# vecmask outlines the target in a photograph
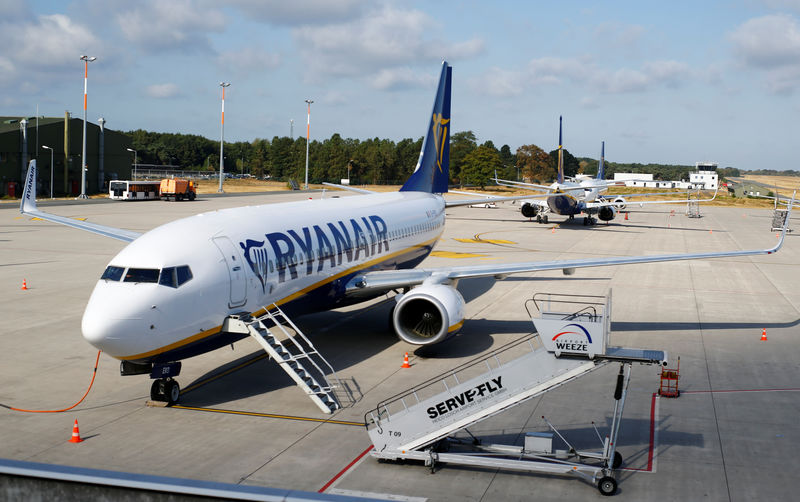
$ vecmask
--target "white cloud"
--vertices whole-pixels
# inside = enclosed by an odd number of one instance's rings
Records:
[[[501,97],[513,97],[521,94],[531,87],[569,84],[605,93],[641,93],[660,86],[677,87],[691,75],[691,69],[685,63],[674,61],[656,61],[646,62],[639,68],[625,68],[611,69],[602,67],[586,58],[557,58],[550,57],[531,60],[523,70],[506,70],[495,67],[469,82],[474,91]]]
[[[763,68],[771,68],[797,63],[800,58],[800,29],[795,18],[789,15],[779,14],[765,16],[749,20],[735,30],[731,36],[737,53],[747,65]]]
[[[436,33],[439,28],[430,16],[419,10],[401,10],[387,4],[366,13],[361,17],[349,21],[321,26],[306,25],[295,28],[292,32],[311,73],[317,77],[338,76],[364,76],[380,80],[376,73],[382,70],[401,68],[418,63],[428,63],[448,58],[468,58],[483,51],[483,40],[475,39],[453,43],[430,37],[427,33]]]
[[[176,97],[181,94],[180,89],[175,83],[164,83],[162,84],[155,84],[147,86],[145,90],[145,94],[150,97],[158,99],[164,99]]]
[[[746,66],[766,72],[765,80],[770,91],[777,93],[790,93],[800,85],[800,26],[792,15],[779,14],[759,17],[749,20],[737,28],[730,36],[740,63]]]
[[[482,75],[469,79],[469,86],[478,94],[486,94],[498,97],[515,97],[521,95],[525,88],[525,77],[524,72],[504,70],[496,67],[492,67]]]
[[[645,31],[644,27],[640,25],[627,25],[615,22],[606,22],[598,24],[595,28],[593,35],[596,40],[601,43],[607,44],[613,47],[628,49],[638,44]]]
[[[17,89],[23,94],[27,90],[36,91],[45,83],[62,80],[68,73],[70,77],[82,71],[79,55],[84,54],[99,55],[95,50],[102,49],[102,44],[88,28],[61,14],[54,14],[28,18],[24,17],[13,21],[5,19],[0,20],[0,31],[6,35],[4,51],[0,58],[0,82],[14,82]]]
[[[239,9],[248,16],[275,25],[304,25],[326,23],[343,21],[358,16],[365,5],[370,5],[369,0],[290,0],[230,0],[228,4]]]
[[[434,76],[417,72],[408,67],[394,68],[381,69],[371,79],[371,84],[374,88],[382,90],[395,90],[416,87],[425,88],[429,88],[435,85],[437,80]]]
[[[251,47],[247,47],[242,49],[220,53],[216,59],[218,66],[239,76],[246,76],[252,74],[261,72],[266,69],[272,69],[276,67],[280,64],[280,59],[279,55],[257,48]]]
[[[116,20],[124,36],[130,41],[148,50],[206,50],[210,48],[207,32],[222,32],[226,24],[225,16],[219,9],[215,9],[208,5],[201,6],[189,0],[172,0],[167,2],[155,0],[133,3],[131,8],[116,15]]]

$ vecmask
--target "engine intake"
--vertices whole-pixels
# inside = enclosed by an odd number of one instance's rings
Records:
[[[537,205],[526,202],[521,207],[521,212],[524,217],[531,218],[535,217],[539,211],[539,207]]]
[[[598,211],[598,218],[603,221],[609,221],[615,218],[617,211],[616,207],[612,206],[602,206]]]
[[[625,202],[626,204],[626,199],[620,196],[614,199],[614,203],[620,204],[622,204],[615,207],[620,210],[624,210],[626,207]]]
[[[420,286],[403,295],[399,295],[392,317],[393,326],[396,333],[400,339],[414,345],[429,345],[441,342],[456,334],[460,328],[464,317],[464,298],[454,287],[438,284]]]

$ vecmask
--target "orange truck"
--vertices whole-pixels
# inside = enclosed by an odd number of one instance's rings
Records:
[[[193,181],[182,179],[162,179],[160,185],[160,197],[164,200],[168,200],[171,198],[176,201],[180,201],[184,199],[193,200],[196,198],[196,186]]]

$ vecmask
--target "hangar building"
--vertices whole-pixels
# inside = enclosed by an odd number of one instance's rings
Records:
[[[51,196],[50,175],[52,166],[54,196],[70,196],[80,194],[81,175],[80,171],[83,135],[83,118],[74,118],[67,111],[64,117],[34,117],[0,117],[0,196],[20,197],[28,162],[32,158],[38,158],[37,193],[41,196]],[[86,193],[91,194],[106,191],[107,182],[112,179],[130,179],[133,154],[126,149],[132,146],[130,138],[122,133],[105,128],[105,120],[101,117],[96,124],[87,121],[87,133],[86,144],[87,156]],[[50,146],[53,151],[47,149],[42,146]]]

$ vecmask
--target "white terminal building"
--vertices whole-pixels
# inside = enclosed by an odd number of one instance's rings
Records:
[[[624,182],[626,186],[652,188],[678,188],[682,189],[695,188],[699,188],[707,190],[716,190],[718,187],[718,175],[716,171],[718,164],[711,162],[697,162],[695,171],[690,174],[689,180],[673,181],[653,180],[653,174],[635,173],[614,173],[614,181],[620,182]]]

